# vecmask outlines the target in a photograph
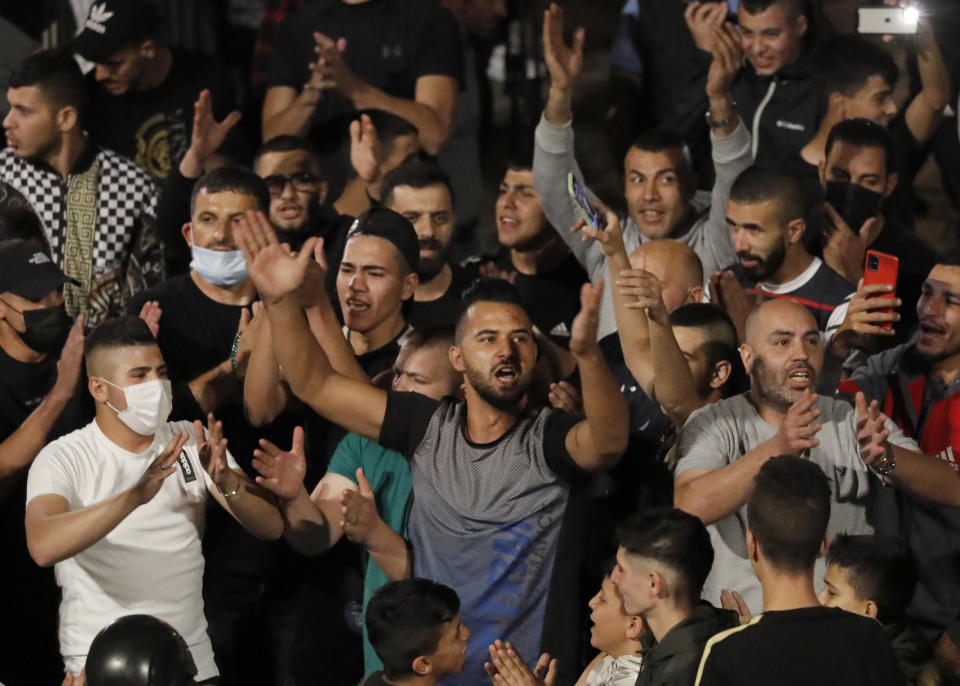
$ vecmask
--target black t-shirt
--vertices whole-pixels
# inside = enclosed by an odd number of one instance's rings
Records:
[[[698,686],[736,685],[743,686],[776,684],[783,686],[817,684],[823,686],[860,686],[901,685],[905,683],[892,648],[881,625],[875,620],[836,608],[812,607],[785,611],[765,612],[746,625],[715,636],[705,647]]]
[[[347,47],[343,57],[351,71],[361,79],[392,96],[413,100],[417,78],[428,75],[439,75],[462,79],[462,51],[459,28],[452,14],[439,3],[429,0],[370,0],[355,5],[336,0],[317,0],[309,6],[289,17],[279,26],[267,87],[286,86],[300,91],[311,75],[307,66],[316,60],[314,34],[317,30],[332,39],[347,38]],[[356,109],[350,101],[329,90],[315,109],[314,125],[318,127],[331,123],[339,126],[343,116]],[[317,128],[312,135],[326,149],[340,144],[341,133]]]
[[[3,562],[3,579],[11,591],[4,602],[3,620],[0,624],[0,644],[9,659],[0,660],[0,681],[10,684],[55,683],[60,662],[57,634],[57,618],[60,596],[52,568],[39,568],[29,555],[26,543],[24,520],[26,493],[26,469],[8,491],[0,493],[0,558]],[[6,440],[17,430],[42,401],[55,383],[57,374],[57,356],[53,355],[38,363],[21,363],[10,357],[0,348],[0,441]],[[48,435],[49,441],[86,425],[94,417],[93,403],[86,389],[85,376],[81,375],[74,398],[68,403]]]
[[[163,179],[177,166],[190,144],[195,101],[203,89],[210,89],[214,113],[218,121],[236,107],[235,96],[230,75],[208,56],[172,48],[173,61],[170,72],[164,82],[153,89],[132,89],[121,95],[112,95],[96,82],[92,75],[88,79],[91,104],[87,125],[92,136],[99,144],[131,159],[155,178]],[[245,152],[240,130],[235,126],[218,152],[235,159],[242,160]]]
[[[517,272],[514,282],[521,294],[527,311],[536,327],[556,343],[565,347],[568,345],[573,321],[580,308],[580,289],[589,277],[583,268],[572,254],[568,253],[562,261],[553,268],[533,275],[524,274]],[[516,271],[507,248],[501,248],[496,257],[496,266],[502,271]]]
[[[913,229],[915,211],[914,178],[926,160],[930,149],[930,145],[922,145],[915,140],[906,123],[905,117],[902,113],[889,124],[889,130],[894,146],[894,165],[891,171],[898,171],[898,182],[891,195],[884,202],[884,214],[893,217],[911,230]]]
[[[217,303],[202,293],[188,273],[168,279],[155,287],[137,294],[128,310],[135,315],[146,301],[157,301],[162,309],[157,340],[167,365],[174,392],[172,420],[205,419],[188,386],[190,382],[228,359],[243,307]],[[250,574],[264,574],[270,566],[272,544],[255,538],[249,534],[212,499],[208,508],[204,549],[207,571],[222,570]],[[281,446],[289,445],[298,416],[285,413],[267,427],[252,427],[244,415],[242,391],[238,395],[216,409],[215,416],[222,422],[229,449],[239,465],[252,477],[256,475],[251,465],[252,453],[261,437]]]
[[[384,672],[381,670],[373,673],[363,682],[362,686],[391,686],[385,679]]]
[[[431,301],[411,301],[407,318],[409,324],[417,329],[453,326],[459,309],[463,291],[471,285],[477,277],[477,264],[468,264],[467,266],[451,265],[452,277],[451,283],[447,290],[441,297]]]

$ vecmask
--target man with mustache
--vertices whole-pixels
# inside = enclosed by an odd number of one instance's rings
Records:
[[[753,304],[747,291],[752,291],[753,300],[789,299],[806,305],[814,316],[818,329],[829,338],[844,319],[849,299],[854,287],[820,260],[809,253],[801,241],[805,228],[806,205],[803,191],[795,177],[784,172],[753,166],[741,173],[733,184],[727,206],[727,220],[738,263],[711,278],[711,300],[722,305],[734,322],[743,341],[745,319]]]
[[[414,160],[395,168],[385,176],[381,195],[383,205],[404,216],[416,230],[420,251],[417,272],[419,283],[414,294],[408,321],[414,328],[448,326],[459,308],[461,293],[476,279],[477,269],[474,265],[466,267],[450,263],[449,254],[456,218],[452,185],[446,172],[429,162]]]
[[[957,472],[960,449],[960,255],[939,259],[925,281],[916,308],[919,325],[912,341],[868,358],[864,367],[855,371],[851,380],[839,383],[840,392],[862,391],[869,399],[877,401],[903,431],[916,439],[924,452],[938,456],[942,462],[945,482],[954,484],[960,482]],[[906,542],[919,567],[918,589],[908,610],[908,616],[929,639],[936,641],[936,657],[942,672],[956,679],[960,674],[960,601],[955,590],[960,573],[960,509],[945,507],[902,491],[879,493],[876,503],[878,533],[898,535]],[[895,461],[892,475],[901,467]]]
[[[960,504],[960,481],[945,462],[919,452],[917,445],[858,393],[855,408],[844,402],[812,393],[822,366],[823,349],[818,325],[807,308],[791,300],[777,299],[762,303],[747,320],[741,355],[752,385],[749,392],[704,407],[691,415],[679,437],[675,489],[676,506],[701,518],[708,526],[716,553],[714,565],[704,587],[704,598],[719,605],[721,590],[739,591],[753,612],[761,610],[761,586],[750,564],[745,534],[747,526],[745,505],[753,489],[753,479],[770,457],[786,454],[799,455],[819,465],[830,478],[832,507],[828,532],[871,533],[873,528],[867,518],[867,504],[873,492],[885,484],[926,499],[950,505]],[[815,579],[823,579],[824,566],[820,561]]]

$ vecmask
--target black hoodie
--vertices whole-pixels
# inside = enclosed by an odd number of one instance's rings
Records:
[[[634,686],[693,686],[705,644],[715,634],[740,625],[737,612],[717,608],[705,601],[701,601],[688,617],[676,625],[658,642],[643,650],[643,666]],[[642,640],[645,646],[652,637]]]

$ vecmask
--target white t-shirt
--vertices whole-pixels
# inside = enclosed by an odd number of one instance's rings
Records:
[[[56,580],[62,591],[59,628],[60,649],[63,657],[85,656],[96,633],[115,619],[128,614],[142,613],[157,616],[175,627],[190,647],[209,642],[203,610],[202,579],[204,564],[201,548],[207,494],[212,482],[201,465],[191,422],[168,422],[158,430],[148,451],[138,454],[128,452],[109,440],[95,421],[45,446],[30,468],[27,484],[27,503],[39,495],[54,494],[64,497],[75,511],[107,500],[134,486],[177,430],[190,436],[178,460],[176,472],[165,480],[155,498],[136,509],[102,539],[80,553],[55,565]],[[237,469],[236,461],[228,453],[228,466]]]

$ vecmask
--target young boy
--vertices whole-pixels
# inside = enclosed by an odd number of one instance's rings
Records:
[[[921,673],[931,669],[932,649],[916,628],[905,622],[905,612],[914,592],[917,580],[916,566],[902,542],[898,538],[875,535],[841,535],[832,542],[827,554],[827,568],[824,578],[825,586],[818,596],[822,605],[829,607],[835,607],[877,619],[883,626],[905,677],[911,685],[917,682]]]
[[[591,609],[591,645],[600,651],[583,672],[575,686],[633,686],[642,665],[640,637],[646,630],[641,616],[628,614],[624,608],[622,596],[608,573],[604,577],[599,592],[588,602]]]
[[[432,686],[443,677],[461,672],[464,666],[469,629],[459,619],[460,600],[455,591],[447,586],[420,578],[411,578],[388,583],[377,590],[369,602],[366,613],[366,626],[370,642],[385,668],[370,675],[362,686]]]

